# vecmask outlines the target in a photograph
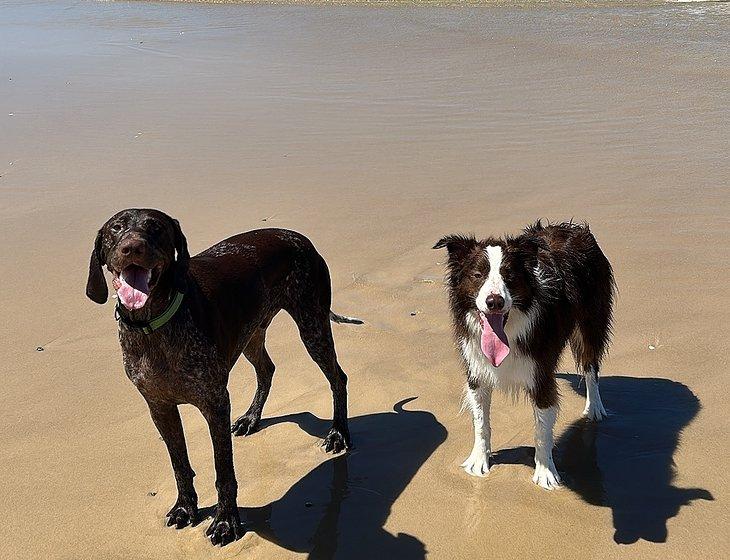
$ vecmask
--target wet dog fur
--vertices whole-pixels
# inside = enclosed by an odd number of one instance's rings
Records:
[[[477,240],[474,236],[450,235],[438,240],[434,249],[446,248],[448,252],[447,282],[454,333],[466,371],[467,381],[465,402],[473,413],[474,445],[471,453],[461,466],[471,475],[486,476],[490,469],[491,433],[489,415],[493,390],[527,394],[533,405],[536,429],[534,482],[547,490],[559,486],[560,478],[552,459],[553,429],[557,417],[559,401],[555,373],[562,350],[569,344],[579,370],[586,376],[587,398],[584,414],[589,420],[598,421],[606,416],[598,388],[599,370],[610,340],[615,286],[612,268],[586,224],[564,223],[543,225],[540,221],[524,229],[521,235]],[[510,351],[498,365],[486,358],[481,344],[486,319],[500,320]]]
[[[98,231],[91,254],[86,295],[99,304],[106,302],[109,295],[103,267],[113,274],[112,284],[118,291],[136,272],[141,278],[142,293],[131,309],[118,304],[120,341],[125,371],[147,402],[153,420],[167,447],[177,484],[178,499],[167,515],[167,524],[178,528],[197,523],[198,505],[178,405],[190,403],[199,409],[207,421],[213,445],[218,503],[212,523],[206,533],[214,544],[225,545],[244,534],[237,508],[237,484],[233,462],[231,434],[244,435],[256,431],[271,385],[275,367],[264,346],[266,330],[274,316],[283,309],[294,318],[307,351],[326,376],[333,394],[334,420],[322,446],[336,454],[350,447],[347,413],[347,377],[338,363],[329,321],[357,323],[361,321],[332,313],[330,276],[327,265],[306,236],[285,229],[262,229],[230,237],[191,258],[178,221],[155,209],[128,209],[115,214]],[[230,398],[227,388],[229,372],[242,353],[256,368],[257,389],[249,410],[230,425]],[[163,314],[178,291],[184,294],[181,306],[165,325],[147,335],[135,327]]]

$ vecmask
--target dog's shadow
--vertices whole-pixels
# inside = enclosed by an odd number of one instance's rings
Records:
[[[411,401],[414,397],[397,403],[392,412],[375,413],[351,418],[349,424],[355,448],[350,452],[325,461],[292,486],[280,499],[260,508],[239,508],[246,529],[287,550],[309,554],[309,558],[397,558],[410,559],[425,558],[426,552],[423,543],[413,536],[401,533],[393,535],[383,528],[392,505],[422,465],[446,438],[447,430],[430,412],[404,410],[403,405]],[[261,429],[284,422],[294,422],[312,436],[323,439],[332,423],[304,412],[262,420]]]
[[[686,385],[667,379],[612,376],[600,378],[600,389],[603,402],[610,415],[598,424],[581,419],[571,424],[557,441],[554,455],[557,467],[564,479],[564,484],[588,503],[612,508],[615,543],[630,544],[642,539],[655,543],[667,542],[667,521],[679,513],[680,508],[697,499],[713,500],[711,493],[706,489],[674,487],[673,483],[676,473],[673,455],[679,444],[681,432],[700,411],[699,400]],[[560,378],[567,380],[576,392],[585,395],[583,380],[577,375],[560,374]]]

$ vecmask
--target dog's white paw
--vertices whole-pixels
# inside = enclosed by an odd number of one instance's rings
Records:
[[[533,478],[533,482],[544,489],[551,490],[560,487],[561,483],[560,477],[551,459],[547,464],[536,460],[536,466]]]
[[[608,416],[608,415],[601,401],[599,400],[596,402],[587,404],[583,412],[583,417],[590,421],[597,422],[601,421]]]
[[[489,453],[485,453],[479,450],[473,450],[470,456],[463,462],[461,466],[465,471],[467,473],[473,476],[482,477],[486,477],[489,472]]]

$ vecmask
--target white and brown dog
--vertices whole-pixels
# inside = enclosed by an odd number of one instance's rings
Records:
[[[611,266],[587,226],[568,223],[543,226],[539,221],[515,237],[477,239],[471,236],[450,235],[441,239],[434,248],[448,248],[447,280],[455,335],[467,372],[466,401],[474,416],[474,448],[462,466],[471,475],[484,476],[488,473],[491,450],[490,407],[492,393],[495,388],[513,394],[523,392],[529,396],[533,405],[536,425],[534,482],[547,490],[559,486],[560,479],[552,458],[553,430],[558,411],[558,394],[555,372],[562,351],[569,341],[577,365],[586,378],[587,397],[584,415],[595,422],[607,415],[599,395],[598,380],[600,365],[610,339],[615,285]]]

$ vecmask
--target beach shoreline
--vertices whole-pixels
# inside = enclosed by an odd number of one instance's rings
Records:
[[[249,558],[374,555],[441,558],[550,556],[653,559],[721,556],[730,550],[729,536],[717,528],[727,516],[726,411],[730,258],[728,134],[730,122],[730,3],[593,7],[582,4],[381,10],[130,2],[63,2],[4,3],[0,40],[0,327],[3,389],[0,396],[0,483],[5,491],[0,546],[12,558],[217,558],[244,554]],[[192,255],[235,233],[262,227],[286,227],[307,234],[330,266],[335,312],[363,318],[365,326],[334,325],[338,357],[349,378],[351,429],[356,448],[348,458],[331,459],[317,447],[332,404],[326,381],[306,354],[290,318],[281,313],[269,330],[268,350],[277,368],[262,432],[233,440],[240,504],[252,528],[241,540],[219,551],[203,537],[207,522],[178,532],[164,527],[164,516],[176,497],[168,456],[141,397],[123,374],[112,301],[99,307],[83,296],[94,234],[108,216],[125,207],[157,207],[180,220]],[[558,469],[566,473],[566,488],[548,493],[531,484],[532,411],[526,402],[495,398],[491,425],[499,462],[485,480],[467,476],[459,467],[471,448],[471,419],[459,412],[465,377],[452,338],[443,278],[444,255],[430,248],[443,235],[460,232],[483,236],[515,233],[537,219],[587,221],[614,268],[619,291],[614,339],[604,366],[603,403],[615,416],[594,429],[578,422],[584,399],[567,352],[560,365],[561,412],[556,430]],[[183,406],[183,418],[201,507],[216,502],[208,428],[196,410]],[[243,359],[234,367],[229,384],[235,418],[246,410],[255,389],[255,374]]]

